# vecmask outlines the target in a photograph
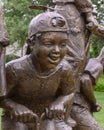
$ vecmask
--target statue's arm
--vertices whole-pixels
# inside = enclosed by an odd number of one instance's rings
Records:
[[[96,19],[97,15],[97,11],[95,11],[94,7],[93,9],[93,4],[91,0],[83,0],[83,2],[79,0],[75,0],[75,3],[77,7],[80,11],[81,13],[85,14],[86,22],[86,24],[91,23],[93,23],[93,26],[96,27],[98,26],[97,20]]]
[[[98,103],[94,94],[93,84],[92,83],[92,79],[89,74],[84,73],[81,78],[81,90],[84,96],[85,96],[91,107],[91,111],[95,112],[96,111],[100,111],[101,107],[99,103]]]
[[[51,111],[55,117],[56,116],[60,116],[62,113],[62,115],[64,114],[65,116],[66,110],[67,108],[71,107],[72,104],[74,99],[76,89],[75,88],[75,84],[74,79],[71,73],[67,71],[65,75],[63,73],[63,76],[62,81],[60,85],[59,92],[56,99],[50,104],[49,108],[49,116],[52,115],[51,113],[50,115]],[[59,114],[56,114],[57,113]]]
[[[4,109],[9,110],[11,113],[11,118],[16,121],[23,122],[34,122],[37,116],[36,114],[32,112],[32,111],[23,105],[18,103],[14,101],[10,98],[12,94],[12,89],[16,86],[17,80],[17,76],[14,69],[11,66],[7,65],[6,69],[6,73],[7,89],[7,95],[0,103],[0,107]]]
[[[79,10],[84,13],[88,12],[92,12],[93,8],[91,0],[82,0],[84,1],[79,0],[75,0],[75,3]]]
[[[56,98],[56,102],[57,100],[61,103],[65,105],[63,106],[69,105],[72,100],[73,100],[75,92],[76,92],[75,84],[75,80],[72,72],[71,69],[66,70],[68,69],[64,70],[62,77],[62,80],[60,84],[59,90],[60,92],[57,99]]]
[[[96,35],[101,37],[104,38],[104,27],[100,25],[99,24],[96,19],[97,17],[97,12],[93,7],[93,2],[92,4],[91,0],[83,0],[83,2],[80,0],[75,0],[75,3],[77,7],[81,12],[81,13],[85,14],[86,22],[87,25],[86,26],[90,31]]]
[[[13,119],[15,121],[24,123],[22,122],[26,123],[28,122],[32,122],[36,121],[37,117],[38,116],[29,109],[23,105],[21,104],[17,104],[19,103],[15,102],[12,100],[8,98],[5,98],[0,104],[1,107],[5,109],[10,111],[11,115],[11,119]]]
[[[7,100],[10,94],[11,94],[11,90],[13,89],[16,84],[16,77],[15,72],[14,72],[12,67],[10,65],[6,65],[5,71],[6,69],[6,74],[5,74],[7,86],[6,85],[6,90],[7,92],[5,98],[1,100],[0,105],[0,107],[8,110],[11,110],[12,108],[11,104],[9,104],[8,100]]]

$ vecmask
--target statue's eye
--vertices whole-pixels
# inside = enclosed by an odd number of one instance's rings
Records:
[[[66,45],[66,43],[64,42],[60,44],[60,46],[65,47]]]
[[[44,45],[47,46],[51,46],[54,45],[50,42],[45,42]]]

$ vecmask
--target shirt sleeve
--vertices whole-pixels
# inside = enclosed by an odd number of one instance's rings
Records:
[[[17,80],[15,71],[14,71],[13,67],[9,66],[11,65],[6,65],[6,76],[7,90],[7,94],[11,93],[10,92],[16,84],[16,80]]]
[[[103,65],[95,58],[91,58],[87,64],[85,69],[84,72],[85,73],[89,74],[92,79],[93,86],[94,84],[95,86],[97,82],[98,80],[98,79],[103,72]]]
[[[93,8],[93,4],[92,4],[91,0],[83,0],[83,3],[82,0],[75,0],[75,3],[77,7],[82,13],[91,12],[92,12]]]
[[[61,91],[62,95],[67,95],[73,93],[75,93],[76,90],[75,85],[75,79],[71,70],[69,69],[70,70],[65,70],[62,75],[62,79],[60,87],[61,87]]]

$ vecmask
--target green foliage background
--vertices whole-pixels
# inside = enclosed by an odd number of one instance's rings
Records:
[[[104,75],[101,75],[99,79],[95,88],[95,91],[104,92]]]
[[[11,44],[14,44],[16,41],[18,44],[18,48],[16,49],[23,47],[23,46],[26,42],[26,41],[28,34],[28,26],[31,19],[35,16],[41,12],[42,11],[37,10],[33,10],[28,7],[34,3],[40,5],[49,5],[53,3],[49,0],[2,0],[3,4],[4,2],[5,15],[5,19],[7,24],[7,28],[9,33]]]
[[[93,49],[92,54],[91,52],[91,57],[96,57],[99,53],[101,49],[104,45],[104,39],[101,38],[94,35],[92,38],[92,45],[91,45]],[[103,26],[104,26],[104,0],[92,0],[93,4],[97,5],[95,7],[98,13],[98,15],[97,19],[99,23]]]
[[[10,55],[6,55],[6,63],[12,60],[19,58],[19,56],[12,54],[8,54]]]
[[[96,119],[104,129],[104,92],[95,92],[95,94],[97,101],[101,104],[102,108],[100,112],[96,112],[95,111],[94,116]]]

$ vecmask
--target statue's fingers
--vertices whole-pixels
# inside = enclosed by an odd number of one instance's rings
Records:
[[[11,119],[16,121],[16,123],[19,119],[19,114],[17,112],[13,112],[15,113],[12,113]]]
[[[48,118],[51,119],[54,117],[54,113],[53,110],[50,110],[48,113]]]

